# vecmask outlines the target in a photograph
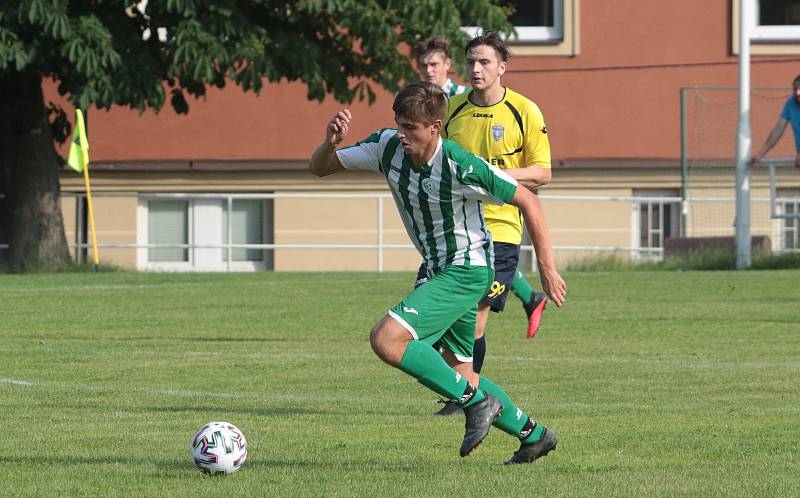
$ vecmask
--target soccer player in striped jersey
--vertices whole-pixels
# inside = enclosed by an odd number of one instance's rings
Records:
[[[429,81],[441,87],[447,96],[450,97],[463,93],[469,89],[465,86],[455,83],[449,78],[448,73],[452,66],[452,62],[449,49],[449,42],[443,37],[439,36],[435,36],[422,41],[415,49],[415,53],[418,70],[422,79]]]
[[[529,418],[496,383],[473,372],[472,357],[477,302],[486,292],[494,278],[492,239],[483,216],[484,202],[511,203],[520,208],[536,249],[543,286],[555,304],[560,306],[566,298],[566,284],[555,268],[546,220],[538,198],[508,175],[439,135],[448,100],[442,90],[432,82],[420,81],[407,86],[396,96],[393,107],[397,129],[383,129],[350,147],[336,149],[348,132],[352,117],[349,110],[341,110],[327,123],[325,139],[314,151],[308,168],[319,177],[347,169],[375,171],[385,177],[409,237],[423,258],[431,278],[390,309],[371,331],[370,342],[373,350],[384,362],[405,372],[436,393],[459,403],[466,415],[465,433],[460,450],[461,457],[468,455],[487,435],[491,424],[520,439],[520,447],[506,463],[529,463],[556,448],[556,434]]]

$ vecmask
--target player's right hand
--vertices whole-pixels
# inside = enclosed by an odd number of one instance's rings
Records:
[[[336,146],[344,139],[349,129],[349,124],[352,118],[351,112],[345,108],[337,113],[329,122],[326,128],[326,141],[332,145]]]

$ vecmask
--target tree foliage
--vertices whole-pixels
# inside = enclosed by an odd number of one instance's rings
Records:
[[[463,60],[462,50],[467,37],[460,25],[476,25],[508,33],[507,10],[491,0],[127,0],[0,0],[0,106],[5,111],[0,126],[0,192],[6,195],[0,203],[0,238],[8,240],[10,257],[0,250],[0,260],[7,259],[13,269],[63,267],[68,259],[59,202],[58,159],[53,150],[53,138],[63,142],[70,132],[66,111],[43,101],[40,85],[44,77],[57,81],[59,93],[79,108],[124,106],[140,110],[161,109],[168,100],[178,113],[187,113],[192,97],[202,97],[209,86],[221,87],[233,83],[247,91],[261,92],[266,81],[301,81],[307,86],[309,99],[323,100],[329,94],[342,103],[358,98],[374,101],[374,84],[396,92],[403,83],[417,78],[408,57],[410,46],[435,33],[452,40],[456,62]]]
[[[9,3],[0,14],[0,71],[33,71],[59,81],[58,91],[80,108],[121,106],[160,109],[168,97],[177,112],[188,112],[187,96],[203,96],[208,85],[220,87],[231,81],[246,90],[260,91],[266,81],[301,81],[308,86],[308,99],[322,100],[329,94],[341,102],[374,97],[370,81],[395,92],[401,83],[416,78],[407,57],[409,46],[434,33],[450,37],[456,47],[463,46],[467,35],[458,27],[463,23],[504,31],[510,29],[504,9],[487,0],[444,1],[440,0],[311,0],[289,1],[253,0],[154,0],[139,3],[104,0],[23,0]]]

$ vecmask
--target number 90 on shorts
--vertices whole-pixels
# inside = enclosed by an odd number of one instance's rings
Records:
[[[498,312],[504,309],[507,296],[512,287],[519,259],[519,245],[500,242],[494,242],[495,270],[495,279],[491,284],[484,298],[480,302],[490,305],[492,311]]]

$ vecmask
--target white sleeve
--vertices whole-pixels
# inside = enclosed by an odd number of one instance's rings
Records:
[[[381,130],[358,142],[353,146],[341,148],[336,151],[337,156],[342,165],[345,169],[358,170],[380,171],[380,163],[383,150],[385,143],[381,141],[381,136],[384,130]]]

